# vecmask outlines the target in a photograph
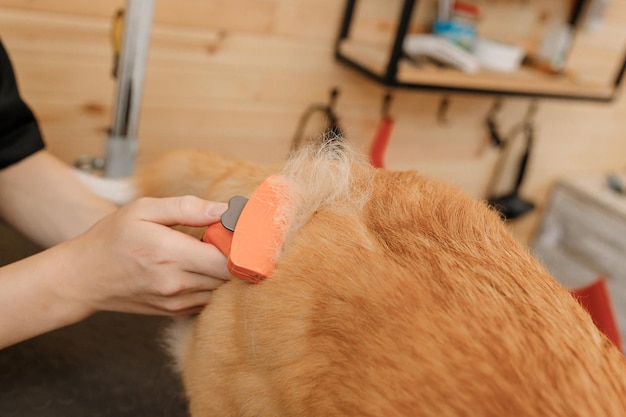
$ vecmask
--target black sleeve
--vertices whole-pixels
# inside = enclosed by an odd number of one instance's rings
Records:
[[[11,62],[0,40],[0,170],[44,148],[44,143],[36,120],[32,112],[20,97]]]

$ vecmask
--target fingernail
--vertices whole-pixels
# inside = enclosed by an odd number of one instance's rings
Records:
[[[227,210],[228,206],[226,203],[218,202],[210,202],[207,207],[207,214],[211,215],[212,216],[218,217],[220,216]]]

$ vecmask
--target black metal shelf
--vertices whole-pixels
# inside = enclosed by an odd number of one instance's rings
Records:
[[[609,102],[614,99],[626,69],[626,54],[612,85],[601,85],[589,83],[583,83],[536,72],[531,70],[521,71],[513,75],[484,71],[477,75],[469,75],[453,69],[424,69],[416,67],[404,58],[403,45],[417,1],[413,0],[404,0],[401,9],[390,49],[383,50],[379,47],[363,45],[350,39],[350,31],[353,21],[357,0],[347,0],[340,30],[335,47],[335,56],[337,60],[373,80],[387,87],[392,87],[450,92],[547,98]],[[570,18],[570,24],[575,27],[579,19],[586,0],[576,0]]]

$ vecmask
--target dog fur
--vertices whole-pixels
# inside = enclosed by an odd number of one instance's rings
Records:
[[[233,279],[218,289],[202,313],[173,337],[191,414],[195,417],[224,416],[626,416],[626,365],[623,355],[595,326],[587,313],[507,231],[499,215],[454,187],[416,173],[375,170],[343,145],[327,144],[321,147],[305,149],[295,154],[279,172],[289,184],[293,222],[280,253],[274,274],[259,285]],[[144,171],[137,182],[143,195],[160,196],[192,194],[221,202],[236,194],[249,195],[268,176],[279,171],[197,150],[169,154]],[[199,237],[203,230],[188,230]]]

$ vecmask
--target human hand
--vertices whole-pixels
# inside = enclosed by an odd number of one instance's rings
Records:
[[[60,284],[66,296],[86,310],[86,315],[101,310],[160,315],[185,315],[200,311],[210,298],[212,292],[230,278],[224,255],[215,247],[168,227],[177,225],[194,226],[204,226],[216,222],[226,209],[226,204],[206,201],[190,196],[157,199],[153,198],[140,198],[101,220],[85,233],[63,245],[69,255],[71,272],[65,276]]]

